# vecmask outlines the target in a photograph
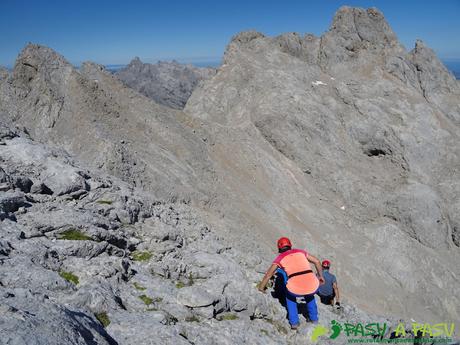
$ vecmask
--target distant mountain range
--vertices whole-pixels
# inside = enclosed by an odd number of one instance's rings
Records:
[[[448,69],[455,75],[456,79],[460,79],[460,59],[441,59]],[[217,60],[213,61],[207,61],[191,63],[193,65],[197,67],[217,67],[220,65],[220,61]],[[107,64],[105,66],[107,70],[111,72],[115,72],[127,66],[127,64]],[[11,71],[13,67],[9,66],[4,67],[10,71]]]
[[[199,67],[189,64],[182,64],[175,61],[168,62],[160,61],[155,64],[143,63],[137,56],[125,67],[118,69],[113,72],[124,84],[134,89],[140,93],[154,100],[158,103],[164,105],[177,109],[183,109],[192,92],[201,81],[207,79],[216,74],[216,69],[207,67]]]
[[[210,60],[208,61],[204,61],[194,62],[186,63],[197,67],[217,67],[221,64],[221,60]],[[128,64],[107,64],[109,65],[105,65],[106,69],[112,72],[115,72],[128,66]],[[181,64],[187,64],[180,61],[178,62]],[[460,67],[458,70],[459,70],[460,73]]]

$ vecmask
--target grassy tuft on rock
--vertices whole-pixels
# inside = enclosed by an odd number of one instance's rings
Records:
[[[59,234],[59,239],[66,240],[94,240],[93,238],[89,236],[77,229],[71,229],[64,231],[65,232]]]
[[[149,261],[153,254],[147,251],[135,251],[131,253],[132,260],[137,261]]]
[[[74,283],[72,284],[78,285],[79,283],[79,279],[77,276],[70,272],[64,271],[60,271],[59,274],[61,277],[68,281]]]
[[[110,324],[110,320],[107,314],[108,313],[102,312],[100,313],[96,313],[95,316],[98,321],[104,326],[104,328],[108,326]]]
[[[152,298],[146,295],[140,295],[139,298],[140,299],[144,302],[144,304],[148,306],[149,305],[150,305],[155,301]]]
[[[176,284],[176,288],[181,289],[179,288],[183,288],[187,286],[192,286],[195,282],[195,281],[191,273],[190,272],[188,279],[189,280],[185,283],[181,281],[177,282]]]
[[[227,313],[229,314],[226,314],[222,315],[219,319],[220,321],[225,320],[237,320],[238,318],[239,317],[235,314]]]

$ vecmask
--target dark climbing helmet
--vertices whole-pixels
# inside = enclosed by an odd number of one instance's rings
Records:
[[[277,244],[278,249],[281,249],[285,247],[292,247],[291,241],[286,237],[280,237],[282,238],[278,239]]]
[[[331,263],[330,262],[329,260],[323,260],[322,263],[322,267],[325,268],[329,268]]]

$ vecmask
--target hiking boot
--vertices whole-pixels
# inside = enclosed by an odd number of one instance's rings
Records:
[[[299,324],[293,324],[295,325],[291,325],[291,330],[297,330],[299,328]]]

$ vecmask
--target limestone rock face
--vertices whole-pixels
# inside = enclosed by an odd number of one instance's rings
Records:
[[[176,109],[183,109],[188,99],[193,91],[200,82],[209,78],[215,74],[216,70],[212,68],[202,68],[191,65],[180,64],[175,61],[169,62],[159,62],[155,64],[143,63],[137,56],[125,67],[115,73],[118,78],[126,85],[134,89],[140,93],[154,100],[158,103]]]
[[[217,75],[195,90],[185,109],[186,113],[206,123],[215,140],[210,157],[222,163],[239,162],[223,173],[224,184],[231,185],[232,197],[252,217],[266,224],[261,242],[267,237],[273,240],[282,232],[277,229],[290,229],[292,236],[304,240],[307,247],[315,246],[319,253],[335,253],[338,264],[349,274],[348,287],[351,294],[365,296],[372,290],[374,307],[381,300],[388,305],[388,295],[406,307],[411,303],[400,289],[393,289],[395,280],[411,286],[415,295],[422,296],[426,290],[416,285],[417,266],[428,257],[444,262],[440,279],[459,276],[459,271],[450,263],[458,261],[458,223],[455,209],[460,197],[458,188],[460,157],[458,117],[460,113],[459,84],[430,50],[419,41],[412,52],[405,51],[379,10],[342,7],[336,14],[329,30],[321,37],[291,33],[272,38],[253,31],[236,35],[227,48],[222,66]],[[386,251],[392,259],[376,277],[366,279],[358,259],[374,260],[373,253]],[[400,244],[406,249],[395,250],[376,240],[381,227],[396,229],[401,232]],[[440,315],[447,310],[458,318],[460,309],[447,307],[449,301],[436,280],[427,279],[424,283],[437,296]],[[382,261],[377,260],[370,265],[378,270]],[[407,262],[406,269],[401,267],[400,262]],[[348,250],[361,255],[349,255]],[[243,160],[248,169],[241,168]]]
[[[208,214],[184,202],[169,203],[152,198],[149,194],[112,176],[78,166],[67,154],[31,140],[25,134],[14,130],[15,138],[8,138],[0,148],[3,165],[1,179],[12,180],[18,174],[29,177],[35,186],[52,174],[61,182],[71,171],[78,170],[89,188],[76,192],[69,189],[63,194],[41,194],[14,190],[0,191],[0,211],[8,214],[0,223],[0,336],[5,344],[127,344],[191,344],[239,343],[262,344],[298,343],[313,327],[303,324],[301,334],[288,336],[284,310],[276,298],[259,293],[255,286],[261,275],[259,266],[264,256],[269,263],[269,257],[260,246],[239,241],[237,236],[225,233],[223,224],[208,225],[205,219]],[[328,309],[319,307],[325,323],[337,317],[349,318],[360,317],[369,321],[371,316],[349,306],[340,317]],[[46,159],[31,159],[29,152]],[[388,322],[396,322],[390,318],[384,318]]]

